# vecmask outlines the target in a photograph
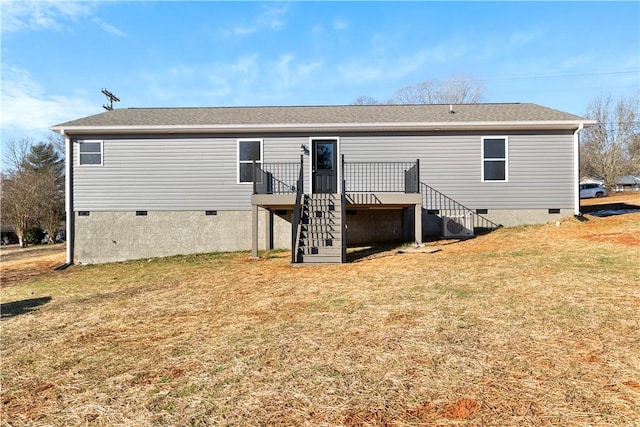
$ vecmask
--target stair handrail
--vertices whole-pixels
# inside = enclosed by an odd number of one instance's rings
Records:
[[[342,263],[346,263],[347,233],[346,208],[346,187],[345,166],[345,156],[343,153],[341,156],[341,168],[340,172],[341,182],[341,220],[342,218],[341,225],[342,223],[341,232],[341,243],[342,247],[341,260]]]
[[[304,166],[303,168],[304,155],[300,155],[300,168],[296,192],[296,196],[292,220],[291,263],[297,263],[297,256],[299,239],[299,235],[301,216],[301,208],[302,196],[304,193]]]
[[[421,181],[421,191],[423,204],[423,208],[429,213],[429,211],[439,211],[443,210],[456,211],[461,211],[465,214],[473,213],[474,223],[474,229],[477,223],[478,228],[484,228],[494,230],[502,227],[502,225],[496,223],[481,215],[476,213],[473,209],[469,208]],[[429,206],[428,199],[433,199],[427,196],[427,192],[431,192],[435,194],[435,196],[445,201],[446,207],[442,207],[438,206],[435,210],[433,206]],[[481,227],[477,220],[481,221],[482,227]]]

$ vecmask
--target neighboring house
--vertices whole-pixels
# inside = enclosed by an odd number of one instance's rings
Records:
[[[67,262],[93,263],[179,254],[253,249],[292,248],[293,262],[344,262],[346,244],[396,240],[421,242],[428,235],[464,237],[481,228],[546,222],[579,213],[578,136],[582,127],[594,125],[594,121],[534,104],[502,104],[179,108],[117,109],[51,127],[66,139],[67,161]]]
[[[18,239],[13,227],[9,224],[0,224],[0,244],[5,245],[12,243],[17,243]]]
[[[613,191],[619,192],[628,191],[640,191],[640,176],[627,175],[622,177],[616,181]]]
[[[604,185],[604,180],[599,178],[585,178],[580,181],[580,184],[597,184]]]

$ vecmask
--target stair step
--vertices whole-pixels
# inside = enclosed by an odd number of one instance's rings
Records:
[[[301,255],[302,263],[307,264],[338,264],[342,263],[342,258],[341,254],[336,256],[316,255]]]
[[[341,255],[342,251],[342,247],[301,247],[298,249],[298,253],[304,255],[319,255],[336,256]]]
[[[328,228],[316,228],[309,230],[300,230],[300,239],[336,239],[340,238],[340,229],[334,228]]]
[[[314,211],[310,213],[305,213],[300,217],[308,222],[322,222],[323,220],[327,221],[334,220],[334,221],[339,219],[341,215],[331,212]]]
[[[302,203],[307,206],[314,207],[332,209],[336,209],[340,207],[341,205],[341,201],[337,200],[338,201],[328,200],[309,200]]]
[[[341,239],[313,239],[301,238],[299,241],[299,247],[304,248],[314,247],[319,248],[334,248],[336,247],[341,248]]]
[[[314,222],[306,224],[302,224],[301,231],[308,232],[321,232],[329,230],[330,231],[340,231],[343,225],[337,222],[333,221],[331,222],[322,223]]]
[[[326,234],[320,235],[313,235],[311,236],[307,235],[303,235],[299,236],[299,242],[307,246],[335,246],[340,244],[342,235],[336,234],[332,235]]]
[[[301,224],[301,231],[310,232],[320,232],[328,230],[333,230],[337,231],[342,228],[342,224],[336,221],[316,221],[314,222],[310,222],[305,224]]]
[[[309,216],[309,218],[337,218],[339,214],[338,214],[334,211],[313,210]]]

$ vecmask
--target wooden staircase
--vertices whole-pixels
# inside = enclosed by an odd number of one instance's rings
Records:
[[[305,264],[333,264],[345,262],[346,254],[344,238],[343,216],[344,210],[341,194],[310,194],[302,197],[300,222],[298,228],[295,262]]]

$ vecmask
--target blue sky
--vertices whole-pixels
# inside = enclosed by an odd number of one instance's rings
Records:
[[[589,102],[599,95],[638,96],[640,84],[640,2],[204,2],[62,2],[1,0],[2,16],[1,122],[2,146],[10,139],[25,136],[40,138],[51,125],[104,111],[101,89],[105,87],[121,99],[116,108],[139,107],[351,104],[361,94],[386,99],[401,87],[429,80],[465,76],[483,82],[486,102],[533,102],[576,114],[583,114]]]

